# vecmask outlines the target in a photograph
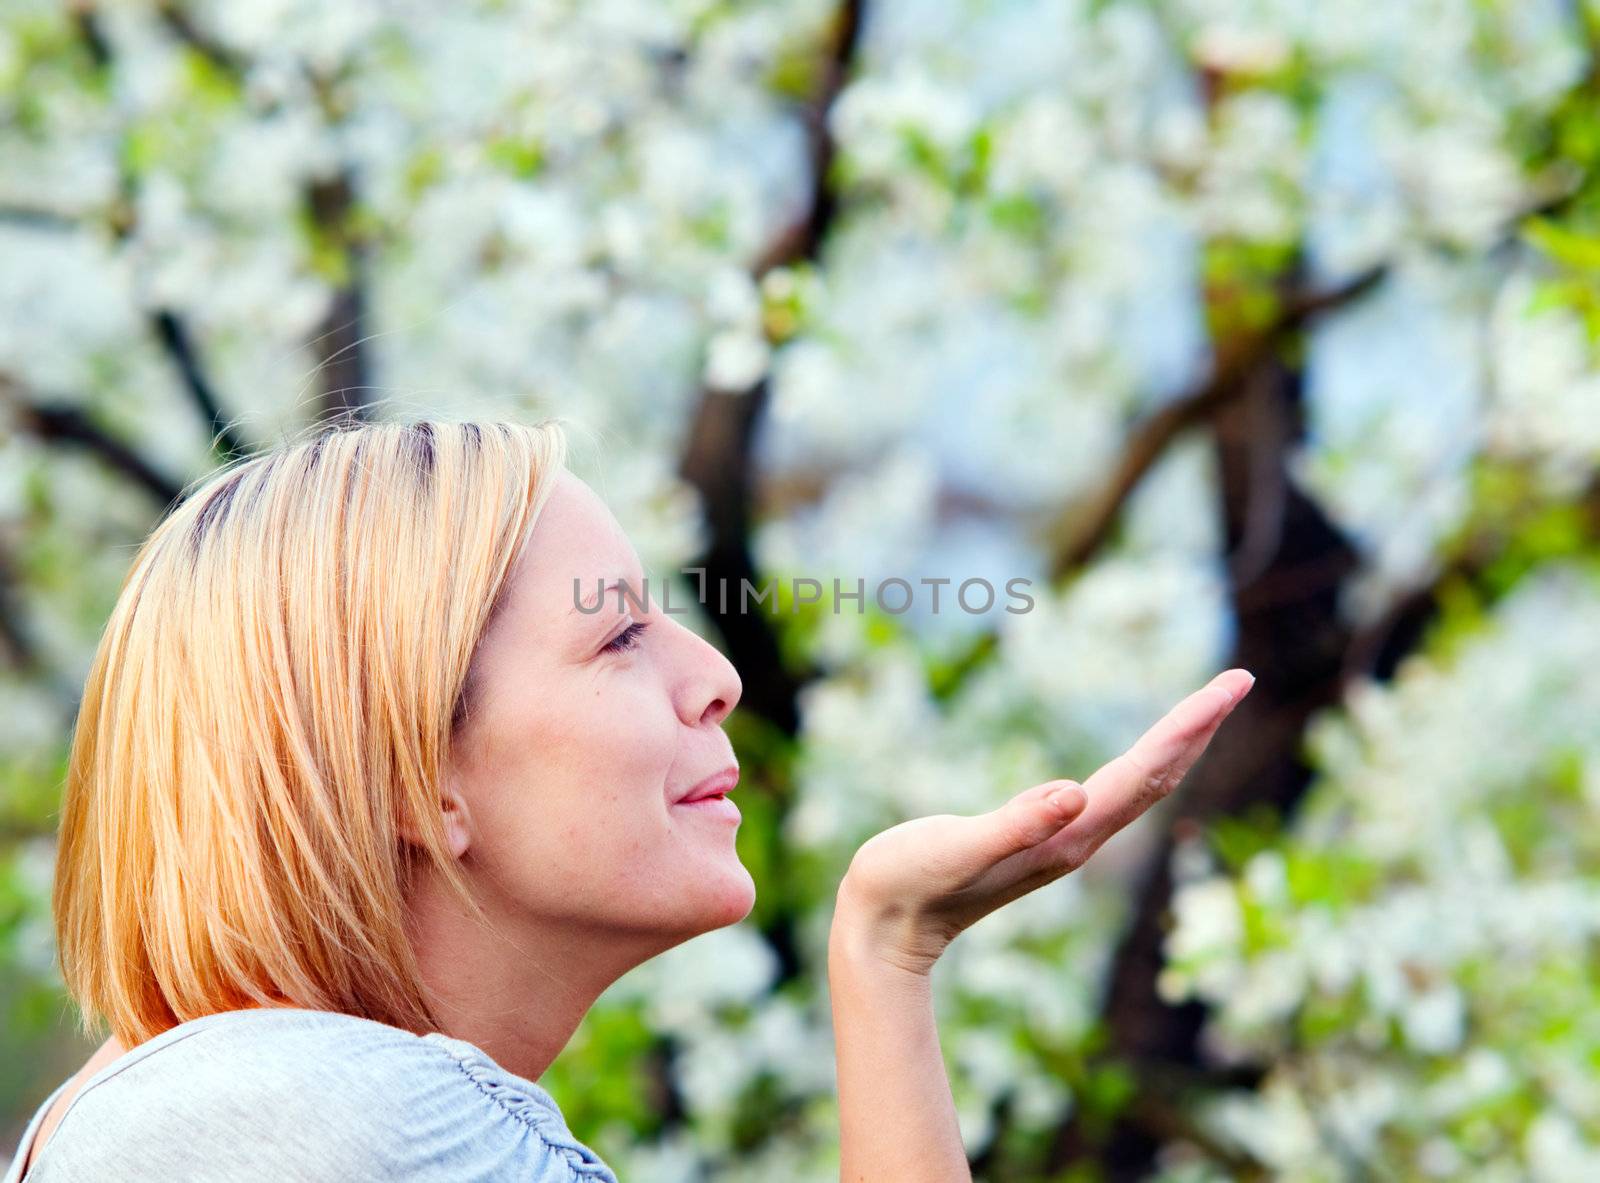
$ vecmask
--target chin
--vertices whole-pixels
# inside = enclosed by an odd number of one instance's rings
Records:
[[[751,913],[756,899],[756,886],[748,870],[731,849],[717,857],[692,859],[628,885],[630,892],[637,890],[636,905],[632,908],[614,898],[608,911],[621,904],[625,916],[616,916],[626,927],[647,930],[675,944],[700,934],[739,923]]]
[[[753,909],[756,896],[755,884],[747,869],[739,862],[726,874],[719,877],[713,885],[709,885],[705,930],[719,928],[738,923],[747,917]]]
[[[696,891],[684,894],[685,902],[693,900],[692,916],[688,917],[685,927],[690,936],[736,924],[745,919],[753,909],[756,893],[754,881],[743,864],[736,861],[729,867],[718,866],[714,872],[699,879]]]

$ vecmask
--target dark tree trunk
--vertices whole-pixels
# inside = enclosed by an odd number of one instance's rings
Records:
[[[1299,753],[1311,714],[1340,700],[1340,666],[1351,637],[1337,610],[1340,585],[1358,566],[1354,551],[1318,507],[1290,483],[1286,457],[1302,435],[1300,375],[1277,361],[1266,361],[1248,377],[1249,389],[1220,408],[1212,420],[1219,471],[1220,508],[1229,552],[1237,642],[1231,663],[1255,672],[1258,682],[1182,785],[1144,883],[1138,885],[1136,914],[1114,960],[1105,1010],[1111,1056],[1128,1064],[1144,1087],[1170,1065],[1195,1065],[1204,1010],[1200,1005],[1169,1006],[1156,993],[1173,886],[1170,863],[1176,838],[1222,815],[1237,815],[1262,804],[1286,814],[1305,791],[1311,776]],[[1138,1180],[1151,1170],[1162,1137],[1138,1117],[1142,1107],[1136,1102],[1105,1143],[1091,1144],[1082,1131],[1067,1125],[1053,1150],[1053,1170],[1077,1158],[1097,1163],[1111,1180]]]

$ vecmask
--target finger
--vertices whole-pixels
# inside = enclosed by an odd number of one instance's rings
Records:
[[[1072,830],[1076,844],[1081,842],[1083,859],[1110,837],[1171,792],[1199,758],[1220,725],[1249,690],[1255,679],[1246,671],[1235,669],[1220,674],[1204,687],[1186,697],[1140,737],[1129,750],[1106,764],[1083,784],[1090,801]]]
[[[998,808],[975,818],[981,825],[974,827],[964,861],[971,867],[985,869],[1010,856],[1046,841],[1083,812],[1088,800],[1083,787],[1073,780],[1052,780],[1023,791]]]

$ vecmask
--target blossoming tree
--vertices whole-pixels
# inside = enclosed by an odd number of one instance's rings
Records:
[[[1181,793],[1077,875],[1017,902],[964,934],[934,974],[964,1136],[982,1178],[1592,1178],[1600,1161],[1594,943],[1600,920],[1600,699],[1598,304],[1599,9],[1587,0],[1034,0],[940,3],[483,0],[431,6],[360,0],[14,0],[0,20],[0,958],[14,1048],[58,1006],[47,928],[52,817],[78,686],[134,544],[206,468],[330,415],[561,414],[584,428],[578,459],[661,576],[778,586],[777,612],[700,611],[743,673],[741,852],[760,884],[752,917],[641,966],[604,996],[549,1076],[572,1122],[627,1178],[827,1179],[838,1171],[823,958],[833,887],[855,845],[907,815],[989,809],[1027,783],[1091,771],[1215,668],[1245,665],[1260,681]],[[872,585],[1031,579],[1032,611],[887,610]],[[804,576],[867,594],[809,604],[785,590]]]

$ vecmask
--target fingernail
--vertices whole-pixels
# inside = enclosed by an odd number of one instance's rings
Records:
[[[1069,808],[1067,799],[1070,794],[1077,794],[1083,798],[1086,805],[1086,795],[1081,787],[1077,785],[1068,785],[1052,791],[1046,798],[1048,804],[1053,807],[1064,812]],[[1071,807],[1077,807],[1074,801]]]
[[[1219,691],[1223,697],[1222,707],[1226,708],[1231,706],[1239,699],[1243,697],[1242,693],[1236,694],[1232,688],[1226,684],[1218,684],[1210,687]]]

